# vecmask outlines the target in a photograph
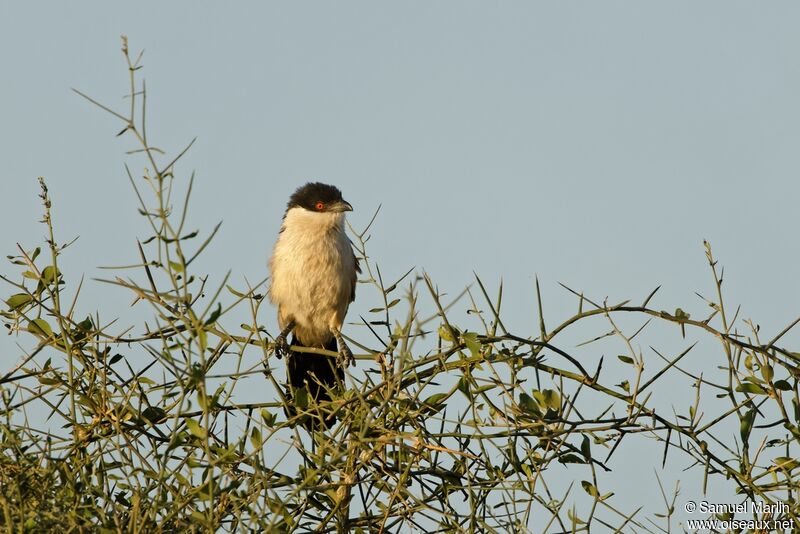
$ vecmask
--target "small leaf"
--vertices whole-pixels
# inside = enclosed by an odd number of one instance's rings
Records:
[[[587,461],[591,460],[591,456],[590,441],[588,436],[584,435],[582,440],[581,447],[581,451],[584,457]]]
[[[789,457],[777,457],[773,459],[773,461],[779,469],[790,471],[800,466],[800,462],[796,459]]]
[[[61,380],[57,378],[53,378],[44,376],[39,376],[38,379],[39,383],[40,383],[44,385],[57,385],[61,384]]]
[[[461,336],[466,346],[471,353],[472,357],[476,357],[480,354],[481,344],[478,340],[477,333],[471,332],[466,332]]]
[[[581,484],[583,488],[589,495],[593,497],[597,497],[599,492],[598,491],[596,487],[590,482],[585,480],[584,479],[581,483]]]
[[[244,298],[245,296],[246,295],[234,289],[229,285],[226,284],[226,287],[230,293],[231,292],[234,296],[241,298]]]
[[[142,417],[148,421],[152,423],[160,423],[166,420],[167,416],[165,410],[159,407],[154,406],[150,406],[142,412]]]
[[[470,384],[469,379],[467,375],[462,375],[457,385],[457,389],[462,393],[469,399],[472,399],[472,394],[470,390]]]
[[[206,439],[207,435],[206,430],[201,427],[198,422],[192,419],[186,419],[186,425],[190,433],[196,437],[200,439]]]
[[[625,391],[629,393],[630,391],[630,386],[628,381],[626,380],[618,384],[616,384],[616,386],[621,388]]]
[[[441,325],[438,330],[439,337],[444,340],[451,342],[455,340],[451,334],[450,329],[448,329],[446,325]]]
[[[765,364],[761,366],[761,370],[762,376],[766,382],[770,382],[772,379],[774,375],[772,367],[768,364]]]
[[[778,380],[774,382],[774,386],[777,390],[786,391],[791,391],[792,389],[791,385],[785,380]]]
[[[685,321],[689,319],[690,315],[682,310],[681,308],[677,308],[674,314],[675,317],[680,321]]]
[[[259,428],[254,426],[252,429],[250,439],[254,449],[261,449],[263,446],[262,436]]]
[[[617,355],[618,359],[625,363],[633,365],[635,363],[633,358],[623,355]]]
[[[561,408],[561,400],[560,395],[555,391],[550,389],[546,389],[542,392],[542,396],[544,401],[544,406],[549,409],[558,412]]]
[[[60,273],[56,267],[52,266],[46,266],[42,272],[42,279],[44,283],[48,285],[53,283],[57,280],[60,275]]]
[[[295,405],[301,410],[306,410],[309,404],[308,391],[306,387],[296,388],[294,392],[294,397]]]
[[[261,416],[264,423],[268,427],[273,427],[275,423],[276,416],[263,407],[260,411]]]
[[[173,272],[181,273],[184,271],[184,267],[182,263],[177,262],[173,261],[168,261],[169,265]]]
[[[442,401],[446,399],[449,395],[446,393],[438,393],[432,395],[425,399],[424,404],[429,405],[427,406],[435,407],[442,403]]]
[[[747,443],[751,432],[755,417],[755,409],[750,409],[741,417],[740,424],[740,436],[743,443]]]
[[[537,416],[541,416],[541,411],[537,403],[532,397],[525,393],[521,393],[519,403],[520,408],[524,411]]]
[[[33,319],[28,325],[28,331],[35,334],[40,336],[49,337],[53,336],[53,332],[49,324],[43,319]]]
[[[586,462],[577,455],[572,453],[568,453],[560,456],[558,458],[559,463],[566,464],[570,463],[577,464],[583,464]]]
[[[6,301],[6,302],[11,310],[15,310],[20,308],[31,302],[34,298],[28,294],[24,293],[20,293],[10,296]]]
[[[222,312],[221,304],[219,303],[218,302],[217,309],[213,310],[209,317],[205,322],[204,324],[206,325],[210,325],[215,323],[221,314]]]
[[[573,508],[567,511],[567,515],[570,520],[571,520],[573,524],[585,524],[586,522],[578,517],[576,514],[574,507]],[[575,531],[574,527],[572,531]]]
[[[761,386],[757,384],[753,383],[743,383],[734,388],[738,392],[745,392],[753,394],[762,395],[767,394],[767,391]]]

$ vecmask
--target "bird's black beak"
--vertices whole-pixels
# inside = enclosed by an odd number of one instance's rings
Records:
[[[342,201],[337,201],[329,206],[329,211],[340,212],[353,211],[352,207],[347,201],[341,200]]]

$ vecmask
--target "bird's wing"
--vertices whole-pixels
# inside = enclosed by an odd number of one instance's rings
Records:
[[[354,269],[351,276],[351,293],[350,302],[354,302],[356,294],[356,289],[358,274],[362,272],[359,264],[359,260],[356,256],[354,252],[351,247],[351,252],[353,255],[354,265]]]

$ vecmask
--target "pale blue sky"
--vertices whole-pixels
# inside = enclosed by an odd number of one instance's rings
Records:
[[[800,4],[789,2],[442,2],[148,3],[4,3],[0,10],[0,139],[2,198],[0,252],[14,254],[15,243],[36,244],[42,235],[36,176],[46,176],[55,202],[55,217],[62,239],[81,236],[64,261],[73,274],[100,275],[95,266],[136,261],[134,237],[146,235],[121,165],[131,141],[114,137],[120,124],[70,92],[73,86],[119,109],[127,87],[118,36],[128,34],[132,50],[145,48],[144,65],[149,94],[149,128],[157,145],[173,153],[196,135],[199,139],[178,171],[197,170],[193,225],[207,230],[222,218],[223,228],[204,267],[217,274],[233,268],[235,280],[262,278],[288,195],[302,182],[317,179],[337,184],[356,209],[349,220],[359,229],[382,203],[369,250],[389,279],[417,265],[453,295],[472,280],[473,269],[493,285],[502,277],[507,287],[506,323],[523,336],[536,334],[533,276],[539,274],[550,316],[562,317],[575,307],[556,284],[561,281],[599,299],[641,298],[661,284],[659,307],[705,313],[694,292],[711,292],[701,241],[708,238],[725,267],[728,300],[737,303],[771,335],[797,315],[800,293],[794,279],[800,254],[796,233],[800,162]],[[128,306],[129,299],[109,296],[108,288],[93,283],[84,288],[85,301]]]

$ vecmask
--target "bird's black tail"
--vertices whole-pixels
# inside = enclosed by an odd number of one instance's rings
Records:
[[[287,371],[289,386],[289,406],[287,406],[287,416],[292,417],[297,414],[297,408],[307,408],[298,404],[311,404],[312,399],[317,402],[331,400],[328,390],[338,388],[344,381],[344,371],[336,362],[334,358],[317,354],[289,351],[287,358]],[[318,427],[320,420],[324,428],[330,427],[336,420],[334,414],[323,414],[322,417],[310,417],[304,425],[308,428]],[[324,348],[329,351],[338,352],[338,347],[335,339],[331,338]],[[297,346],[305,346],[293,334],[291,344]],[[306,403],[300,398],[305,394]],[[301,388],[305,388],[305,393],[301,392]]]

